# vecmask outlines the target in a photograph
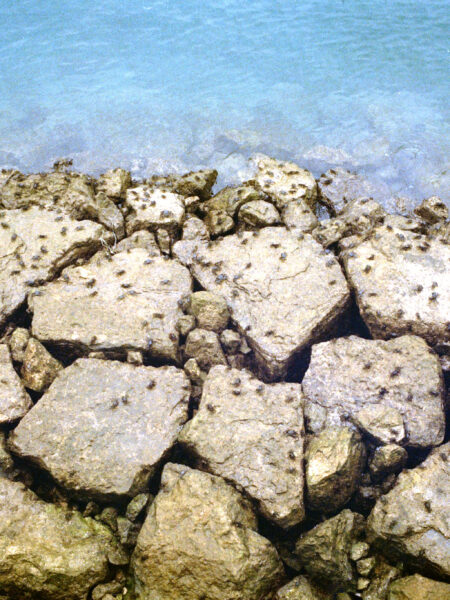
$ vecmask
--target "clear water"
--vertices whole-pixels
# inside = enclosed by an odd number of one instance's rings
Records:
[[[295,160],[318,174],[330,166],[343,165],[387,184],[392,193],[420,199],[435,192],[448,200],[450,183],[448,164],[449,0],[96,0],[0,0],[0,165],[34,171],[50,167],[56,157],[72,156],[76,167],[95,174],[118,164],[132,169],[136,176],[214,165],[221,171],[220,183],[236,181],[248,175],[247,158],[257,152]]]

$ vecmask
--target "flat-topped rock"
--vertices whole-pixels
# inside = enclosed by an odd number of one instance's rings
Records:
[[[135,366],[121,362],[90,359],[80,359],[62,372],[50,388],[11,434],[9,439],[10,447],[14,453],[46,469],[60,484],[78,495],[106,500],[134,495],[146,489],[146,485],[174,443],[188,416],[189,382],[184,372],[174,367],[156,367]]]
[[[126,219],[126,227],[128,235],[136,231],[144,229],[149,229],[153,231],[162,228],[173,231],[182,224],[185,213],[184,202],[181,195],[169,191],[158,189],[154,189],[145,185],[127,189],[126,195],[125,206],[128,212]]]
[[[174,253],[190,266],[193,275],[205,289],[220,293],[224,296],[230,309],[232,318],[246,338],[254,352],[262,373],[266,379],[277,379],[284,375],[293,356],[327,332],[348,306],[349,290],[338,263],[331,255],[326,255],[321,247],[310,235],[298,236],[279,227],[267,227],[258,232],[245,232],[220,239],[210,243],[182,241],[174,245]]]
[[[0,327],[25,300],[28,293],[34,286],[45,282],[56,276],[63,268],[72,263],[78,258],[91,255],[105,244],[112,242],[113,236],[100,225],[91,221],[75,221],[67,215],[45,210],[37,206],[33,206],[26,210],[0,210]]]
[[[440,444],[444,440],[445,422],[442,373],[438,358],[421,338],[414,336],[404,336],[389,341],[371,340],[350,336],[315,345],[312,349],[311,361],[302,383],[303,390],[306,396],[305,411],[310,431],[317,433],[328,427],[347,425],[351,427],[357,423],[382,444],[393,442],[415,447],[428,447]]]
[[[427,236],[388,225],[375,228],[368,238],[355,245],[352,249],[342,252],[343,263],[351,286],[354,290],[360,312],[373,337],[385,339],[395,336],[411,333],[421,336],[432,346],[450,341],[450,279],[449,275],[450,257],[450,247],[438,237]]]
[[[302,521],[304,517],[303,488],[304,484],[303,463],[303,406],[301,386],[293,383],[263,384],[247,371],[217,366],[211,369],[204,384],[200,407],[194,418],[184,427],[179,439],[183,447],[198,458],[202,467],[214,474],[222,476],[255,500],[262,514],[282,527],[290,527]]]
[[[25,415],[32,406],[32,401],[26,392],[20,379],[13,367],[9,349],[6,344],[0,344],[0,424],[10,423],[19,419]]]
[[[221,478],[180,465],[167,464],[163,472],[161,489],[150,508],[145,522],[140,532],[132,561],[136,582],[136,590],[140,600],[217,600],[267,600],[272,597],[284,574],[282,564],[275,549],[269,541],[257,533],[257,521],[248,501]]]
[[[61,277],[40,290],[40,295],[32,297],[30,304],[33,313],[32,334],[41,341],[72,347],[79,352],[98,351],[107,351],[125,354],[129,350],[139,350],[151,356],[177,361],[179,335],[176,325],[179,318],[183,314],[177,303],[180,299],[191,292],[192,281],[188,270],[176,260],[167,260],[159,256],[151,256],[142,248],[132,248],[109,257],[103,253],[96,255],[84,266],[67,268]]]

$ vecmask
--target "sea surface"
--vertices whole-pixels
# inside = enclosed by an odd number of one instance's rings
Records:
[[[48,169],[57,157],[73,157],[75,168],[95,174],[114,166],[128,167],[138,176],[212,166],[220,170],[219,184],[238,182],[249,175],[248,158],[258,152],[294,161],[318,174],[332,166],[345,166],[389,186],[390,193],[417,200],[436,193],[448,202],[450,195],[449,151],[450,7],[448,0],[63,0],[0,0],[0,167],[13,167],[27,171]]]

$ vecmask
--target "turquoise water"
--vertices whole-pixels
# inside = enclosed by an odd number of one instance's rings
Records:
[[[96,174],[108,167],[122,165],[141,175],[213,165],[221,170],[221,183],[237,181],[248,174],[247,157],[259,152],[295,160],[318,174],[330,166],[343,165],[387,184],[393,193],[419,199],[433,193],[449,198],[448,154],[449,8],[447,0],[246,0],[180,0],[59,0],[0,0],[0,165],[28,170],[47,169],[58,156],[72,156],[76,167]]]

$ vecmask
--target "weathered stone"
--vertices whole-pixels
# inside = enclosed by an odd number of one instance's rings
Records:
[[[240,235],[227,236],[210,244],[193,245],[190,253],[184,242],[174,244],[174,253],[184,262],[190,264],[192,272],[204,289],[221,293],[226,299],[233,320],[246,337],[264,376],[269,379],[275,379],[283,376],[294,356],[330,329],[349,303],[349,292],[338,263],[334,258],[324,255],[321,246],[307,234],[301,239],[279,227],[264,228],[258,232],[244,232]]]
[[[25,354],[25,352],[30,336],[28,329],[17,327],[13,332],[11,336],[9,345],[10,349],[11,355],[14,361],[18,362],[22,362]]]
[[[196,327],[196,321],[194,316],[190,315],[182,315],[177,322],[177,328],[181,336],[186,337],[189,333],[191,331]]]
[[[123,564],[127,562],[127,558],[108,528],[89,518],[83,518],[80,513],[63,509],[39,500],[34,493],[25,489],[22,484],[0,477],[0,589],[10,597],[25,600],[35,600],[40,597],[49,600],[86,600],[90,589],[107,578],[109,571],[109,564]]]
[[[318,220],[314,212],[308,204],[303,200],[293,200],[284,205],[281,215],[281,218],[287,229],[292,230],[298,233],[308,233],[315,229],[318,224]]]
[[[257,200],[244,204],[239,211],[238,219],[251,227],[265,227],[275,225],[280,222],[280,216],[273,204],[262,200]]]
[[[432,224],[447,220],[449,216],[448,208],[440,198],[436,196],[432,196],[421,203],[414,211],[415,214],[428,223]]]
[[[448,499],[450,492],[450,473],[449,468],[450,442],[433,450],[424,462],[416,468],[404,471],[399,475],[396,485],[386,496],[382,496],[377,502],[369,517],[367,524],[370,537],[382,550],[386,555],[402,560],[407,559],[420,572],[435,574],[439,577],[450,577],[450,536]]]
[[[26,392],[16,372],[13,367],[9,350],[5,344],[0,344],[0,424],[11,423],[19,419],[25,415],[32,405],[31,399]]]
[[[120,543],[127,547],[133,547],[136,545],[139,532],[141,528],[141,523],[134,523],[127,518],[121,517],[117,517],[117,533]]]
[[[366,577],[370,575],[374,568],[376,563],[376,557],[370,557],[364,558],[357,561],[357,570],[360,575]]]
[[[158,244],[153,233],[145,230],[141,230],[134,233],[130,236],[122,240],[116,245],[115,244],[113,253],[117,253],[125,251],[129,252],[131,250],[135,248],[141,248],[146,250],[151,258],[162,255],[158,245]]]
[[[125,238],[125,224],[123,215],[119,209],[104,192],[99,192],[95,198],[96,210],[94,216],[97,221],[113,232],[118,240]]]
[[[150,258],[143,248],[134,248],[127,252],[121,252],[109,257],[100,252],[83,266],[67,268],[61,277],[43,288],[40,296],[33,296],[30,303],[33,313],[32,334],[42,341],[74,347],[78,352],[97,351],[118,351],[124,354],[130,350],[139,350],[151,356],[177,361],[179,334],[175,325],[182,313],[177,300],[191,292],[192,283],[189,271],[178,262],[157,257]]]
[[[253,377],[249,372],[219,366],[212,368],[205,382],[199,410],[193,419],[187,423],[179,437],[179,443],[198,458],[202,467],[228,480],[256,501],[262,514],[282,527],[291,527],[304,519],[303,490],[303,417],[301,388],[299,384],[285,383],[265,385]]]
[[[369,469],[373,480],[378,481],[391,473],[399,473],[405,465],[408,457],[407,451],[403,448],[395,444],[388,444],[388,445],[377,447],[369,463]]]
[[[54,278],[65,267],[81,257],[89,256],[98,250],[102,243],[106,244],[112,240],[112,235],[101,226],[91,221],[76,221],[65,215],[45,210],[33,205],[29,210],[16,210],[0,211],[0,327],[25,300],[31,287]]]
[[[310,441],[306,455],[306,478],[308,503],[311,508],[326,513],[333,513],[348,502],[358,486],[359,480],[365,461],[365,448],[358,433],[347,428],[324,429]]]
[[[350,556],[351,560],[355,562],[363,558],[367,557],[370,547],[368,543],[359,541],[352,545],[350,552]]]
[[[117,581],[112,581],[107,583],[98,585],[93,589],[92,594],[92,600],[105,600],[105,596],[111,594],[117,594],[122,592],[124,586],[121,582]]]
[[[0,477],[2,476],[2,472],[5,473],[11,472],[14,468],[14,463],[12,458],[10,454],[7,449],[7,443],[6,436],[4,432],[0,430]]]
[[[184,366],[184,370],[186,374],[191,381],[193,383],[198,386],[202,386],[207,374],[201,370],[199,365],[196,359],[190,358],[192,359],[187,360]]]
[[[340,218],[344,219],[347,224],[350,228],[352,233],[357,233],[362,234],[366,233],[377,223],[383,222],[386,216],[386,212],[381,204],[369,197],[359,197],[351,200],[347,203],[340,213]]]
[[[158,229],[156,233],[156,238],[160,251],[165,255],[170,255],[171,252],[172,240],[171,234],[167,230],[163,229]]]
[[[108,526],[112,531],[117,532],[117,524],[118,512],[117,508],[113,507],[105,507],[95,518]]]
[[[177,256],[182,263],[189,266],[193,262],[193,258],[199,250],[202,250],[204,246],[211,239],[207,228],[204,222],[200,219],[196,217],[189,217],[183,225],[182,240],[177,242],[176,243],[173,248],[174,255]]]
[[[21,376],[24,384],[27,388],[37,392],[43,392],[48,388],[58,374],[63,369],[63,365],[51,355],[43,345],[36,339],[30,337],[25,353],[21,370]]]
[[[239,210],[244,204],[257,201],[261,199],[261,193],[252,186],[245,184],[237,187],[226,187],[221,190],[203,205],[203,209],[208,212],[213,211],[225,211],[230,217],[234,218],[237,214]]]
[[[143,357],[143,353],[139,351],[128,351],[127,354],[127,362],[130,364],[139,366],[143,365],[144,361]]]
[[[323,247],[327,248],[348,235],[348,226],[345,220],[339,217],[335,217],[335,218],[324,220],[313,230],[312,235]]]
[[[117,168],[108,171],[100,176],[97,185],[97,190],[105,193],[109,197],[113,199],[117,202],[124,199],[128,188],[131,187],[132,183],[130,172],[121,168]]]
[[[405,433],[404,420],[402,414],[397,410],[391,407],[377,404],[365,407],[360,410],[353,419],[358,427],[377,442],[382,444],[401,443],[405,440]]]
[[[207,330],[198,328],[191,331],[188,335],[186,340],[185,353],[188,358],[195,358],[201,369],[208,370],[215,365],[226,365],[227,362],[222,350],[217,333]]]
[[[128,505],[126,511],[126,518],[133,522],[139,517],[146,507],[150,500],[150,494],[146,493],[140,493],[133,498]]]
[[[326,427],[343,425],[350,426],[364,408],[380,406],[397,411],[402,415],[406,434],[403,443],[408,446],[427,447],[443,443],[445,427],[442,374],[437,356],[431,352],[423,340],[415,336],[405,336],[388,341],[363,339],[355,336],[350,336],[315,345],[312,350],[311,362],[302,383],[303,389],[308,401],[305,405],[305,412],[310,430],[317,433]]]
[[[235,225],[234,220],[224,211],[212,210],[207,213],[205,220],[205,224],[209,232],[212,237],[222,236],[229,232],[233,230]]]
[[[287,584],[278,590],[273,600],[333,600],[334,595],[321,589],[315,584],[309,581],[306,577],[299,575],[292,580]]]
[[[360,312],[373,337],[385,339],[395,336],[411,333],[421,336],[433,346],[450,340],[450,331],[448,325],[448,317],[450,313],[450,279],[448,275],[448,266],[450,259],[450,247],[437,238],[422,235],[388,226],[381,226],[374,229],[371,236],[358,244],[350,251],[343,252],[342,257],[349,281],[355,292]]]
[[[371,576],[371,581],[367,589],[363,592],[362,596],[363,600],[388,600],[388,589],[392,581],[398,578],[401,574],[400,570],[387,563],[378,556],[375,568]]]
[[[238,332],[231,329],[226,329],[220,333],[220,341],[224,350],[227,354],[232,355],[236,354],[239,350],[241,345],[241,337]]]
[[[170,189],[185,197],[194,196],[198,196],[203,201],[207,200],[211,195],[211,191],[217,178],[218,172],[215,170],[205,169],[181,175],[171,175],[164,177],[154,177],[148,182],[154,185],[162,186],[167,189]]]
[[[49,471],[60,484],[80,496],[97,498],[103,500],[132,496],[144,490],[149,480],[174,443],[188,415],[189,383],[183,371],[170,367],[137,367],[124,363],[91,359],[79,359],[58,376],[49,390],[39,401],[11,434],[9,440],[10,448],[21,457],[28,459]]]
[[[225,298],[220,294],[204,291],[191,293],[188,312],[195,317],[199,328],[220,332],[226,328],[230,317],[228,307]]]
[[[126,193],[125,207],[128,211],[126,218],[126,227],[128,235],[138,230],[147,229],[154,231],[161,229],[166,229],[172,231],[176,230],[182,224],[185,213],[183,198],[178,194],[158,189],[152,189],[145,185],[142,185],[137,187],[128,189]]]
[[[450,584],[432,580],[416,574],[411,576],[402,578],[395,581],[390,584],[388,600],[450,600]]]
[[[261,600],[270,598],[283,576],[282,564],[274,547],[264,538],[256,532],[257,522],[248,502],[239,493],[220,478],[180,465],[168,464],[163,471],[162,487],[150,509],[139,536],[132,563],[136,580],[137,595],[142,600],[197,600]]]
[[[357,575],[349,556],[352,545],[362,536],[364,529],[364,518],[359,514],[346,509],[336,516],[321,523],[299,538],[296,546],[297,552],[308,574],[314,579],[321,582],[325,581],[334,586],[334,591],[354,591],[356,587]]]

